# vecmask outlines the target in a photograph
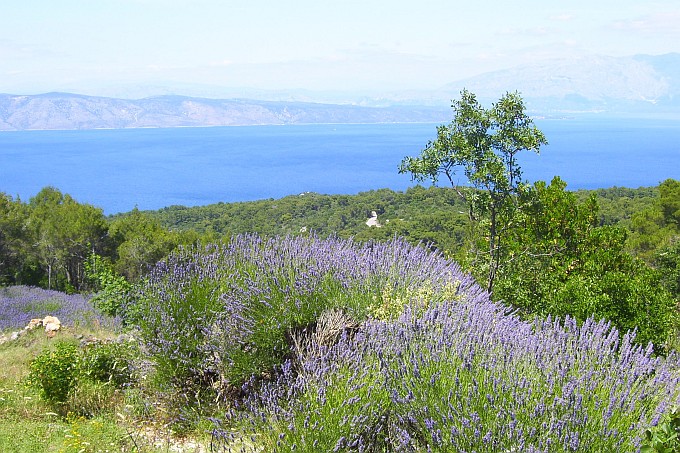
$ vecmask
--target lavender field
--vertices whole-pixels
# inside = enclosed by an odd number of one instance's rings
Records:
[[[70,294],[33,287],[23,286],[0,288],[0,332],[8,330],[16,330],[24,328],[32,318],[42,318],[46,316],[56,316],[64,325],[72,327],[83,327],[95,325],[105,327],[112,327],[114,321],[98,312],[89,302],[87,297],[81,294]]]
[[[135,319],[149,360],[154,366],[158,397],[180,426],[195,425],[208,406],[213,427],[213,451],[404,451],[508,452],[639,451],[645,429],[656,426],[671,409],[680,404],[680,358],[674,354],[664,357],[654,355],[653,346],[634,345],[634,332],[618,333],[607,321],[589,320],[580,326],[572,319],[521,320],[507,307],[497,304],[450,260],[430,251],[401,242],[357,244],[347,240],[310,238],[263,239],[257,236],[238,236],[226,245],[184,249],[156,267],[139,293]]]

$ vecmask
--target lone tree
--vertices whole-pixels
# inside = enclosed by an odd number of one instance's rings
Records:
[[[501,261],[504,232],[512,226],[514,214],[522,207],[522,200],[528,187],[522,180],[522,173],[516,157],[519,152],[526,150],[539,152],[541,145],[548,144],[545,136],[534,124],[532,119],[526,114],[524,102],[519,93],[507,93],[488,109],[483,108],[473,93],[463,89],[459,100],[452,100],[454,116],[450,124],[437,127],[437,139],[429,142],[419,157],[405,157],[399,167],[399,173],[411,173],[413,179],[420,182],[430,180],[436,184],[442,174],[457,192],[468,204],[470,220],[483,226],[488,244],[488,272],[487,288],[490,293]],[[461,185],[456,178],[456,171],[462,171],[467,180],[468,185]]]

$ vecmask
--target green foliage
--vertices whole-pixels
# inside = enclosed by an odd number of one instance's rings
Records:
[[[40,263],[47,272],[47,287],[60,289],[69,288],[80,289],[84,280],[83,263],[92,250],[102,250],[106,236],[107,227],[102,210],[90,205],[78,203],[68,195],[64,195],[56,189],[48,187],[40,191],[29,203],[30,213],[29,224],[32,236],[37,245],[35,252]]]
[[[30,371],[26,381],[29,386],[39,391],[41,398],[51,406],[60,415],[75,413],[91,417],[108,409],[113,403],[115,389],[125,387],[133,382],[132,365],[135,355],[133,349],[128,345],[116,343],[102,343],[92,344],[81,350],[73,342],[60,340],[51,348],[43,351],[30,362]]]
[[[28,240],[24,227],[26,222],[27,214],[25,207],[19,200],[14,200],[9,196],[0,192],[0,285],[15,283],[20,277],[22,273],[22,269],[27,259],[27,249],[26,244]]]
[[[47,274],[47,288],[79,290],[83,284],[85,279],[83,264],[92,251],[102,252],[107,234],[107,226],[102,210],[90,205],[78,203],[68,195],[63,194],[55,188],[46,187],[30,200],[28,207],[30,212],[27,224],[31,238],[35,245],[33,252],[37,260]]]
[[[664,219],[665,224],[675,227],[676,232],[680,225],[680,181],[668,179],[660,184],[659,188],[660,198],[659,202]]]
[[[32,360],[30,366],[30,373],[28,377],[28,384],[39,391],[42,398],[59,410],[67,400],[69,395],[77,384],[78,372],[78,361],[79,355],[77,346],[71,342],[58,341],[53,350],[45,351]]]
[[[237,203],[223,203],[194,207],[173,206],[156,211],[147,213],[161,223],[167,229],[183,231],[193,230],[202,235],[230,236],[235,234],[256,233],[267,237],[308,234],[303,231],[312,232],[323,237],[332,235],[344,238],[352,237],[360,241],[377,240],[382,241],[391,239],[396,236],[406,238],[412,243],[430,243],[439,250],[449,253],[459,252],[469,229],[465,203],[453,191],[435,187],[414,186],[401,193],[387,189],[374,190],[353,195],[325,195],[310,193],[289,196],[279,199]],[[368,227],[365,222],[376,210],[381,227]]]
[[[653,263],[656,254],[670,242],[673,237],[680,234],[680,227],[678,221],[680,217],[680,181],[669,179],[660,184],[658,188],[658,196],[644,207],[632,215],[629,227],[631,234],[627,248],[634,254],[649,263]]]
[[[578,203],[573,193],[565,191],[566,183],[556,177],[549,185],[538,181],[533,188],[534,201],[517,220],[521,227],[513,230],[506,243],[505,256],[493,297],[505,301],[523,309],[525,313],[563,316],[570,315],[581,321],[591,317],[610,320],[622,331],[637,329],[637,340],[644,344],[650,340],[660,346],[670,339],[678,323],[677,310],[672,296],[661,287],[660,274],[626,252],[626,233],[625,229],[608,226],[597,226],[598,208],[594,197]]]
[[[599,207],[598,214],[598,223],[600,226],[607,225],[617,225],[630,229],[631,218],[637,213],[657,204],[659,196],[659,192],[658,187],[650,187],[630,188],[616,187],[604,188],[593,190],[579,190],[575,192],[578,201],[582,202],[593,196],[597,198]]]
[[[667,289],[680,301],[680,236],[675,236],[667,246],[657,251],[653,262],[661,274],[662,282]]]
[[[117,259],[114,266],[116,273],[124,276],[129,281],[135,281],[145,274],[150,267],[174,250],[180,242],[178,235],[173,234],[162,227],[157,220],[135,208],[129,215],[113,220],[109,227],[109,233],[112,239],[117,246]]]
[[[119,316],[125,318],[124,311],[128,305],[132,285],[122,276],[116,274],[111,264],[100,256],[93,252],[85,263],[85,271],[88,279],[94,283],[98,291],[90,300],[99,310],[112,317]]]
[[[79,367],[79,372],[82,377],[94,382],[109,384],[116,388],[122,388],[134,382],[133,369],[133,363],[137,356],[134,345],[128,343],[112,342],[104,342],[102,343],[94,343],[86,346],[83,350],[80,358]]]
[[[439,126],[437,130],[437,139],[426,146],[420,157],[406,157],[399,167],[399,173],[411,173],[414,179],[420,181],[430,180],[435,184],[442,174],[468,204],[470,220],[474,222],[483,222],[488,254],[486,262],[487,277],[486,284],[488,291],[492,290],[501,258],[503,239],[507,229],[511,228],[515,214],[520,208],[520,199],[525,187],[522,180],[522,172],[515,156],[522,151],[538,151],[547,141],[543,133],[534,126],[533,121],[526,113],[524,103],[519,93],[507,93],[488,110],[483,108],[472,93],[464,89],[459,100],[453,100],[454,118],[450,124]],[[455,172],[461,169],[472,188],[460,187],[455,179]]]
[[[102,384],[79,378],[76,385],[69,393],[66,403],[46,403],[40,396],[39,387],[27,386],[27,378],[30,373],[30,361],[26,357],[35,357],[55,348],[57,339],[48,337],[39,329],[34,329],[14,341],[7,342],[0,345],[0,451],[4,453],[49,452],[103,452],[160,451],[149,448],[145,449],[149,442],[144,443],[141,437],[135,440],[136,448],[128,434],[135,428],[124,425],[116,414],[126,411],[124,395],[126,391],[118,390],[109,384]],[[74,327],[57,334],[68,339],[73,335],[89,335],[90,331]],[[107,335],[113,332],[98,330],[99,335]]]
[[[676,407],[671,410],[670,413],[666,414],[658,425],[646,430],[645,435],[640,451],[642,453],[676,453],[680,452],[680,409]]]

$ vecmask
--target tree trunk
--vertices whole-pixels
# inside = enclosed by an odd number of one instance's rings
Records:
[[[495,207],[492,207],[490,215],[489,258],[489,272],[487,286],[488,293],[491,293],[493,288],[495,278],[498,265],[498,248],[496,243],[497,241],[497,230],[496,219],[497,215]]]

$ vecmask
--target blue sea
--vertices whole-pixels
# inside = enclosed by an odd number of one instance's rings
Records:
[[[398,175],[397,168],[404,156],[416,156],[436,134],[436,124],[367,124],[361,125],[308,125],[67,131],[25,131],[0,133],[0,191],[26,201],[46,185],[54,186],[81,202],[101,207],[106,214],[129,211],[136,206],[140,209],[157,209],[172,205],[196,206],[220,202],[246,201],[281,197],[310,191],[327,194],[351,194],[381,188],[404,190],[414,184],[408,175]],[[538,120],[536,124],[550,141],[539,154],[519,153],[525,179],[550,181],[557,174],[567,182],[568,189],[653,186],[668,178],[680,179],[680,122],[667,120],[611,119],[590,118],[574,120]]]

